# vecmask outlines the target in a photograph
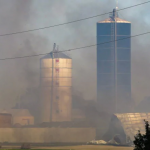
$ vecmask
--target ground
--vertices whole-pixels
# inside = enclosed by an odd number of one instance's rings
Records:
[[[45,150],[43,149],[56,150],[133,150],[133,147],[125,147],[113,146],[109,146],[95,145],[82,145],[80,146],[67,146],[55,147],[57,146],[53,147],[33,147],[30,149],[41,149]],[[2,149],[18,149],[21,148],[16,146],[12,147],[4,146],[6,147],[2,147]]]
[[[52,147],[47,149],[59,149],[62,150],[60,149],[67,150],[133,150],[133,148],[131,147],[122,147],[108,146],[104,146],[90,145],[85,145],[81,146],[72,146],[64,147],[66,146],[62,147]]]

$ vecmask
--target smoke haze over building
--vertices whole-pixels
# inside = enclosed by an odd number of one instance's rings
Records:
[[[99,0],[101,1],[93,0],[77,0],[73,2],[69,0],[46,0],[42,1],[38,0],[7,0],[3,1],[0,1],[0,34],[8,33],[25,30],[47,26],[75,20],[78,19],[96,15],[111,11],[115,6],[115,1],[111,0]],[[54,41],[60,45],[60,50],[62,50],[96,44],[96,22],[108,18],[108,14],[103,16],[91,19],[66,25],[33,32],[9,36],[4,37],[0,37],[0,51],[1,55],[0,58],[20,56],[51,52]],[[39,84],[39,61],[40,57],[33,57],[29,58],[15,60],[0,61],[0,99],[1,99],[0,103],[1,107],[6,107],[14,105],[17,101],[17,97],[26,93],[26,88],[38,88]],[[73,59],[73,88],[76,93],[81,92],[83,96],[83,99],[90,100],[96,100],[96,46],[66,53]],[[149,95],[150,84],[149,79],[150,74],[149,67],[150,63],[149,56],[150,55],[149,48],[149,42],[148,40],[150,35],[137,37],[132,39],[132,96],[136,102],[142,101],[144,97]],[[150,3],[118,12],[121,18],[132,22],[132,35],[138,34],[149,31],[150,20],[148,19]],[[127,0],[126,2],[122,1],[119,2],[119,8],[122,8],[144,2],[141,0],[132,0],[134,1]]]

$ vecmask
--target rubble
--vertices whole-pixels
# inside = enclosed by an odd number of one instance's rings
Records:
[[[99,145],[106,145],[108,143],[106,141],[102,140],[93,140],[89,142],[86,144]]]

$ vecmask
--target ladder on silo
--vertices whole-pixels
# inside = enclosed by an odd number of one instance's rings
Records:
[[[56,76],[55,80],[55,84],[56,90],[55,92],[56,96],[55,94],[55,99],[56,103],[55,101],[56,105],[56,112],[59,113],[59,97],[60,99],[59,94],[59,90],[58,92],[59,86],[59,70],[60,72],[59,68],[60,70],[59,65],[59,52],[58,54],[59,49],[57,45],[56,59],[55,62],[56,66],[55,71]]]
[[[115,98],[114,100],[115,106],[115,110],[117,113],[117,63],[116,58],[117,60],[116,48],[117,44],[116,46],[116,17],[115,19],[112,15],[110,18],[111,18],[111,55],[113,56],[114,60],[114,69],[113,67],[114,71],[114,78],[115,90],[114,88],[115,92],[114,90],[115,94]]]
[[[58,54],[56,50],[56,45],[54,42],[53,50],[51,54],[52,54],[52,76],[51,89],[52,87],[51,91],[51,95],[50,108],[50,122],[54,121],[53,120],[53,109],[55,105],[55,109],[56,107],[56,96],[58,95],[56,83],[58,82],[57,80],[59,76],[58,75],[57,70],[59,73],[59,67],[58,69],[59,63],[59,59]],[[55,95],[55,99],[54,97]]]
[[[114,39],[115,30],[114,32],[115,28],[115,23],[113,19],[111,18],[112,19],[111,24],[111,45],[113,49],[114,47],[114,41],[115,37]]]

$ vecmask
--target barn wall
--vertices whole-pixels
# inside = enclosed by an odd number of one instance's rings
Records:
[[[19,143],[25,142],[34,143],[53,143],[57,142],[64,143],[78,143],[87,142],[92,140],[95,139],[96,133],[95,129],[93,128],[0,128],[0,142]]]

